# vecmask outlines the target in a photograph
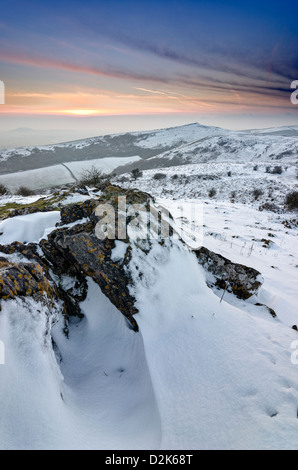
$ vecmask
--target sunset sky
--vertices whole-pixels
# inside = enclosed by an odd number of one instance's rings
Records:
[[[199,121],[203,123],[225,126],[230,128],[265,127],[276,125],[298,124],[298,109],[290,101],[290,83],[298,78],[298,1],[228,1],[124,0],[48,1],[11,1],[1,1],[0,30],[0,78],[6,86],[5,105],[0,106],[2,131],[18,127],[74,127],[79,132],[84,116],[90,124],[93,118],[112,116],[135,116],[130,125],[137,128],[138,116],[145,127],[152,128],[167,124]]]

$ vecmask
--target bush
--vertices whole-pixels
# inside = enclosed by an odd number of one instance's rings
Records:
[[[79,183],[82,186],[89,186],[96,187],[100,185],[105,178],[102,174],[102,172],[94,166],[93,166],[89,169],[85,169],[82,173],[80,178]]]
[[[263,211],[264,210],[273,212],[277,213],[279,212],[279,208],[276,204],[268,202],[265,203],[259,207],[259,211]]]
[[[298,208],[298,191],[293,191],[287,195],[285,203],[287,207],[291,210],[297,210]]]
[[[139,168],[136,168],[132,170],[131,173],[131,174],[134,179],[135,180],[141,177],[142,177],[143,174],[142,171],[139,170]]]
[[[230,197],[232,198],[230,199],[235,199],[236,197],[236,191],[232,191]]]
[[[118,177],[118,182],[123,183],[129,182],[129,178],[125,177],[127,176],[121,176],[123,177]]]
[[[265,173],[271,173],[271,167],[269,166],[267,166],[265,171],[267,172]]]
[[[170,178],[173,180],[177,180],[179,176],[177,175],[179,174],[175,174]]]
[[[258,171],[258,165],[254,165],[253,170],[254,171]]]
[[[271,171],[272,174],[282,174],[283,170],[281,166],[278,165],[274,167]]]
[[[167,176],[166,174],[162,173],[155,173],[153,177],[154,180],[161,180],[166,178]]]
[[[263,191],[261,189],[257,188],[255,188],[252,192],[254,199],[255,200],[257,200],[262,194],[263,196]]]
[[[0,185],[0,195],[3,196],[1,195],[5,195],[9,194],[9,191],[5,185],[1,184]]]
[[[216,194],[216,189],[214,188],[212,188],[210,189],[208,194],[210,198],[213,198]]]
[[[26,197],[30,196],[35,194],[35,192],[29,188],[24,186],[20,186],[16,193],[16,195]]]
[[[232,176],[232,172],[230,171],[228,171],[227,176],[230,177]]]

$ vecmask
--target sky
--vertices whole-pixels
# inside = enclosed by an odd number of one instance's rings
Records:
[[[298,107],[291,103],[291,83],[298,78],[298,3],[281,1],[153,0],[96,0],[32,1],[2,0],[0,19],[0,79],[5,83],[5,104],[0,105],[0,135],[19,127],[24,134],[33,129],[45,132],[59,133],[59,138],[73,133],[78,138],[85,136],[110,132],[158,128],[195,122],[235,129],[298,124]]]

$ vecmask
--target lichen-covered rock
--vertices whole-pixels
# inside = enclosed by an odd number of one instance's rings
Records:
[[[56,230],[49,235],[48,241],[41,241],[41,247],[48,260],[52,263],[53,269],[57,267],[60,275],[64,272],[75,276],[80,275],[91,277],[100,287],[102,291],[109,299],[128,319],[137,332],[138,327],[133,315],[138,312],[134,305],[135,300],[131,295],[129,291],[129,286],[131,282],[130,276],[124,268],[127,259],[122,263],[116,263],[112,261],[111,256],[112,251],[115,246],[115,240],[99,240],[95,235],[94,230],[90,230],[90,224],[83,224],[68,228],[63,228]]]
[[[71,316],[83,317],[78,302],[86,299],[87,289],[85,285],[85,279],[80,278],[79,281],[81,287],[81,296],[74,294],[70,291],[65,291],[57,279],[53,279],[49,271],[49,266],[46,259],[41,257],[38,253],[39,245],[34,243],[26,244],[15,242],[9,245],[0,245],[0,299],[7,300],[10,298],[31,296],[36,300],[43,300],[50,304],[54,301],[61,300],[62,309],[66,320]],[[11,256],[15,260],[15,255],[20,256],[20,262],[15,261],[11,261]],[[1,253],[7,255],[7,257],[1,257]]]
[[[34,263],[12,263],[2,257],[0,260],[0,298],[4,300],[13,299],[17,297],[32,297],[37,301],[46,301],[53,302],[54,300],[58,300],[57,292],[45,273],[41,265]]]
[[[61,221],[60,225],[66,225],[75,222],[84,218],[90,217],[95,208],[98,204],[98,200],[90,199],[82,203],[76,204],[71,204],[64,206],[61,210]]]
[[[262,284],[262,279],[260,273],[253,268],[240,264],[234,263],[221,255],[213,252],[202,246],[200,249],[195,251],[195,253],[199,262],[207,271],[207,282],[209,286],[214,286],[231,292],[241,299],[247,299],[257,292],[257,291]]]

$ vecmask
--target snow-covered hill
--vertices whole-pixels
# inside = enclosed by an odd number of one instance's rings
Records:
[[[205,126],[195,123],[189,125],[161,130],[135,133],[130,133],[98,137],[67,143],[48,146],[4,150],[0,152],[0,181],[13,191],[17,185],[25,185],[35,189],[69,183],[75,181],[82,169],[89,167],[91,163],[106,173],[115,172],[119,174],[128,172],[137,167],[143,170],[190,164],[217,162],[231,162],[235,163],[246,162],[288,163],[297,164],[298,146],[298,136],[296,126],[283,128],[241,131],[235,132],[215,127]]]

